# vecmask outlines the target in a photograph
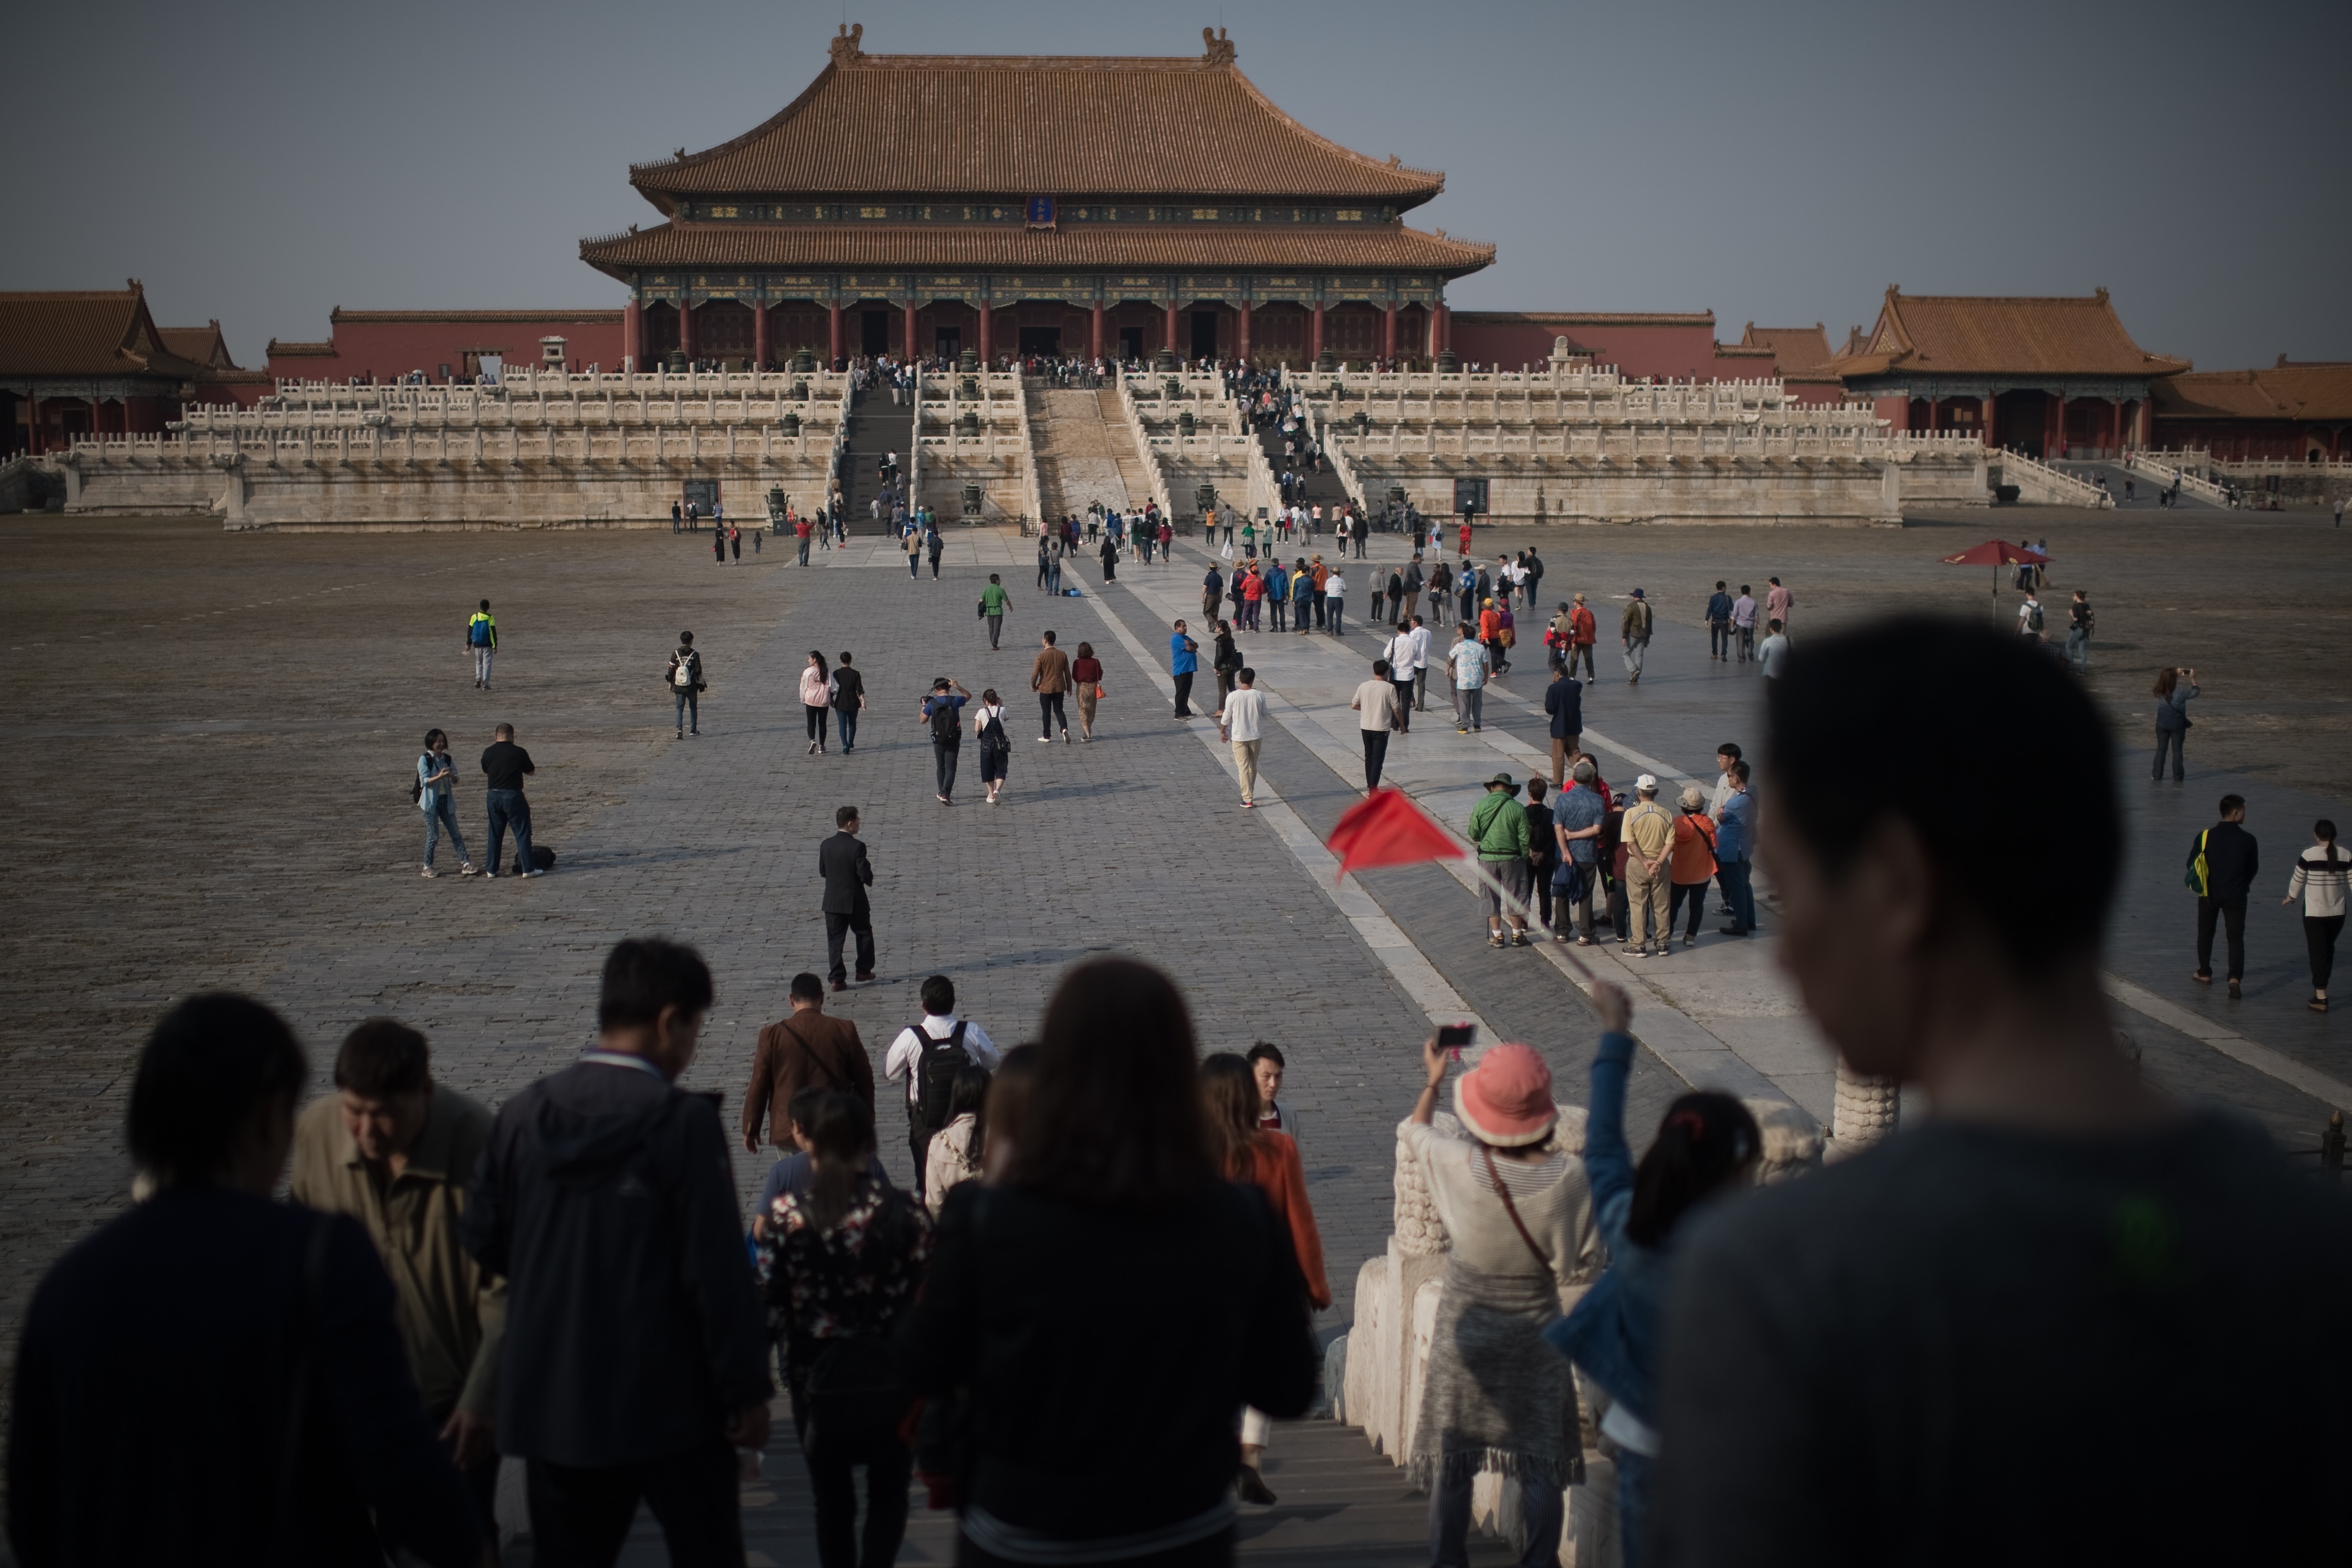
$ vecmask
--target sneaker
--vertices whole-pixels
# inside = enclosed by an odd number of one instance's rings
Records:
[[[2230,978],[2227,983],[2227,995],[2231,999],[2241,999],[2242,996],[2241,984],[2237,978]]]
[[[950,797],[943,793],[936,794],[936,798],[941,804],[951,804]]]
[[[1467,727],[1457,726],[1457,733],[1465,735],[1471,732]]]
[[[1621,952],[1621,956],[1628,958],[1644,958],[1650,956],[1646,946],[1628,946]]]
[[[1696,947],[1696,936],[1686,934],[1683,938],[1683,943],[1685,948]]]
[[[461,867],[461,875],[469,877],[480,874],[478,869],[470,862],[462,862]]]
[[[685,733],[683,729],[679,729],[676,735],[676,738],[685,738]]]
[[[1510,946],[1525,947],[1530,945],[1528,936],[1523,929],[1513,933],[1510,939]]]
[[[2210,971],[2193,971],[2189,977],[2196,983],[2208,986],[2211,984],[2212,977]]]
[[[520,873],[523,878],[535,878],[548,874],[543,871],[533,867]]]
[[[812,739],[807,746],[805,755],[815,755],[818,749],[818,744]]]
[[[425,878],[435,878],[439,874],[431,865],[424,865],[421,870],[421,875]]]
[[[1487,945],[1492,947],[1500,948],[1507,946],[1507,939],[1499,934],[1490,933],[1487,938]]]
[[[1038,737],[1038,743],[1043,744],[1051,744],[1052,737],[1040,735],[1042,736]]]
[[[1072,744],[1071,737],[1067,730],[1064,729],[1061,733],[1061,737],[1062,743],[1066,745]]]

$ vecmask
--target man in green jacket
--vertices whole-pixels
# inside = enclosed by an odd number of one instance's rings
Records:
[[[1486,791],[1469,819],[1468,835],[1476,845],[1480,871],[1493,882],[1482,883],[1490,946],[1528,946],[1525,924],[1531,839],[1525,810],[1517,799],[1517,783],[1508,772],[1498,772],[1486,780]],[[1507,908],[1502,892],[1510,894]]]
[[[1010,598],[1002,584],[1001,574],[992,573],[986,585],[981,590],[978,612],[987,623],[992,652],[998,650],[1002,626]]]

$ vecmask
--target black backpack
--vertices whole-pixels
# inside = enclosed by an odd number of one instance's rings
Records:
[[[935,1132],[948,1123],[955,1074],[971,1061],[962,1045],[969,1020],[959,1020],[946,1039],[939,1040],[928,1035],[919,1020],[913,1028],[920,1041],[913,1074],[916,1091],[916,1112],[921,1126]]]
[[[935,744],[951,748],[959,747],[961,731],[960,707],[942,696],[935,696],[929,720]]]

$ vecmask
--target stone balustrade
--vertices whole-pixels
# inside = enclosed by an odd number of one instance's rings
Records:
[[[1139,405],[1126,377],[1122,374],[1117,381],[1117,390],[1131,436],[1145,469],[1150,495],[1162,515],[1172,522],[1179,515],[1174,506],[1165,465],[1159,452],[1154,449]]]

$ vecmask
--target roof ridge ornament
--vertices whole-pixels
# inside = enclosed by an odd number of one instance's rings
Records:
[[[1204,62],[1211,66],[1231,66],[1236,60],[1236,47],[1230,40],[1223,26],[1212,27],[1204,26],[1202,31],[1205,47]]]
[[[830,42],[829,48],[833,63],[840,68],[854,65],[862,56],[861,45],[863,27],[861,23],[853,25],[845,23],[840,26],[837,36]]]

